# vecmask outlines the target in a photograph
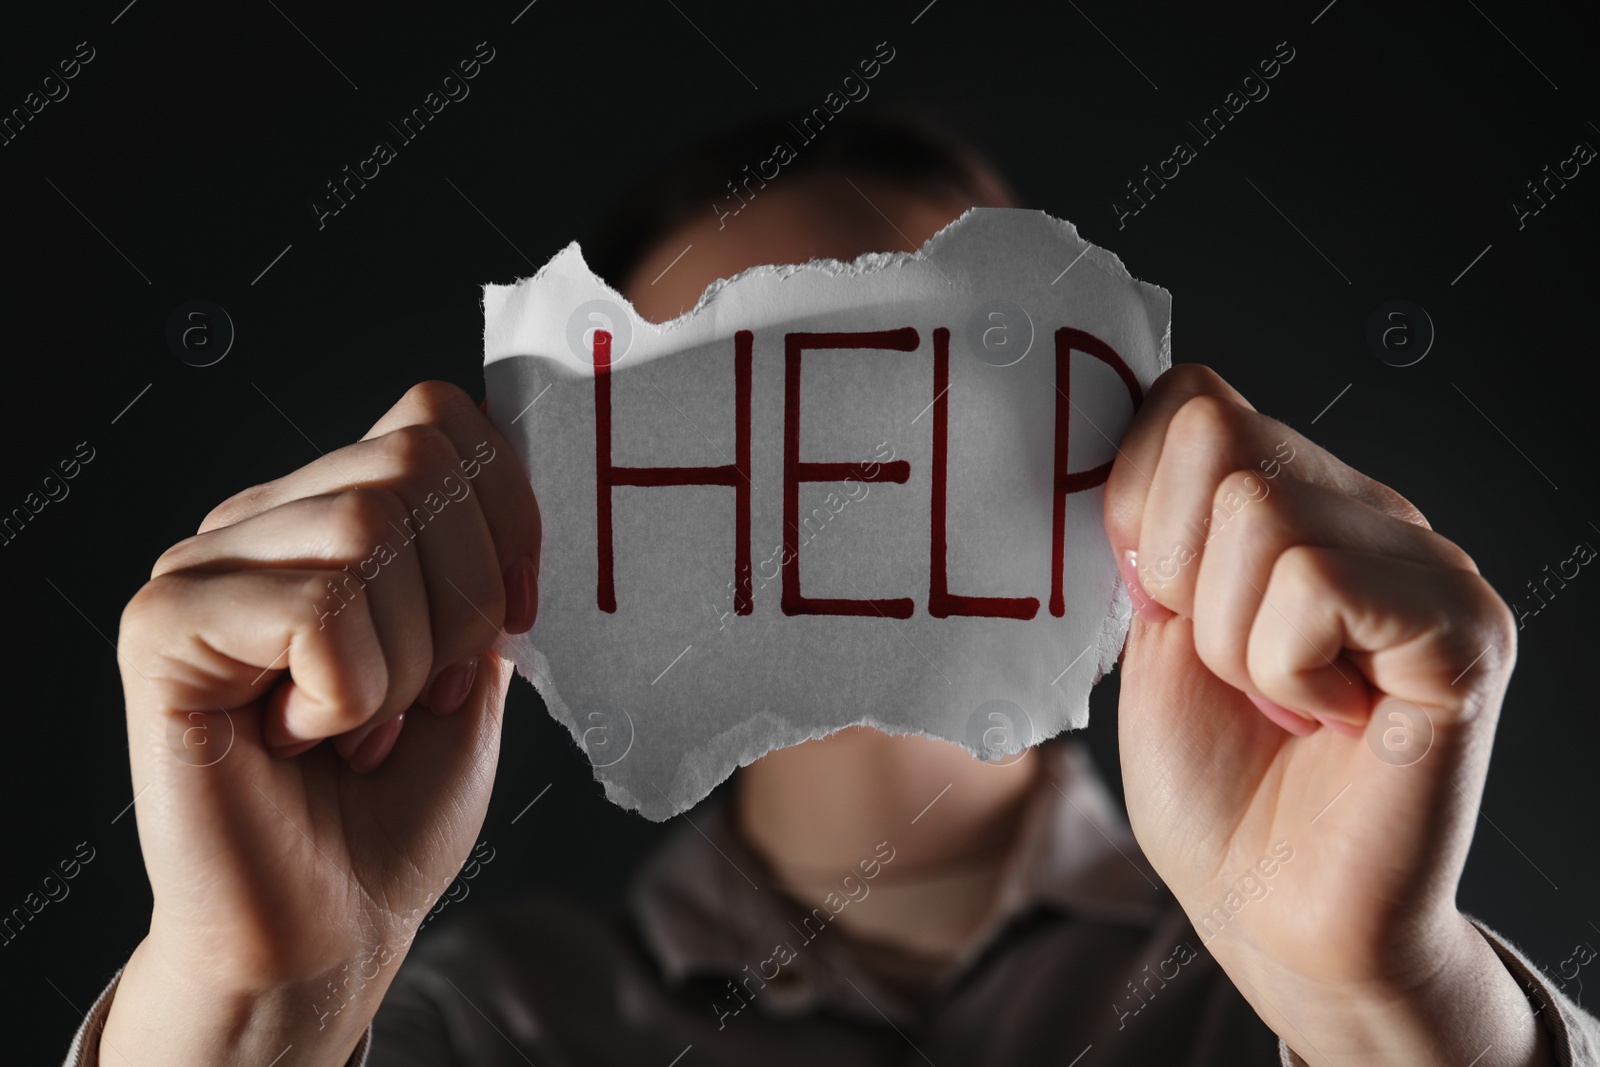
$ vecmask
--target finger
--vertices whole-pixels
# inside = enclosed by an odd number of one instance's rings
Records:
[[[373,598],[371,609],[392,673],[389,697],[373,720],[380,722],[401,714],[416,700],[443,714],[456,710],[470,685],[476,655],[491,644],[498,632],[490,619],[499,587],[492,570],[481,565],[486,556],[483,539],[446,524],[429,528],[428,538],[421,538],[416,513],[392,490],[366,486],[325,495],[291,500],[251,518],[185,540],[164,553],[154,568],[157,575],[179,569],[217,570],[267,562],[282,566],[338,566],[341,572],[314,606],[320,625],[339,615],[342,604],[359,595]],[[479,590],[478,603],[463,594],[466,587]]]
[[[155,576],[186,569],[214,572],[268,563],[275,567],[337,569],[339,574],[305,610],[314,613],[319,628],[347,625],[346,607],[357,598],[368,599],[366,614],[377,633],[389,674],[385,699],[367,723],[340,737],[335,748],[348,759],[372,729],[403,714],[424,692],[435,663],[429,596],[418,552],[409,545],[391,553],[378,548],[393,540],[398,523],[407,517],[406,505],[395,492],[366,485],[353,490],[292,500],[241,522],[184,540],[163,554],[154,567]],[[269,745],[275,749],[292,744],[277,705],[272,706],[264,723]],[[449,616],[440,625],[475,622],[448,600]]]
[[[1179,365],[1159,377],[1124,438],[1107,484],[1105,515],[1108,536],[1121,565],[1130,551],[1136,554],[1140,577],[1149,582],[1151,561],[1159,562],[1181,544],[1187,525],[1205,514],[1219,480],[1235,470],[1254,469],[1336,489],[1396,518],[1427,526],[1419,512],[1393,490],[1357,472],[1285,425],[1260,414],[1214,372],[1200,365]]]
[[[1209,510],[1213,519],[1191,562],[1162,585],[1165,603],[1195,620],[1195,649],[1202,662],[1216,675],[1247,694],[1261,695],[1251,684],[1247,661],[1248,638],[1280,555],[1299,544],[1356,550],[1426,565],[1476,572],[1467,553],[1437,534],[1372,509],[1332,489],[1286,478],[1269,481],[1253,471],[1230,473],[1218,486]],[[1157,576],[1165,573],[1159,563],[1151,568]]]
[[[383,764],[396,744],[403,728],[404,715],[373,726],[361,741],[347,754],[341,752],[349,761],[352,769],[358,773],[369,773]]]
[[[1145,493],[1137,539],[1130,547],[1138,548],[1139,576],[1149,596],[1176,613],[1192,617],[1194,590],[1208,539],[1243,506],[1270,493],[1273,482],[1286,481],[1284,462],[1302,458],[1288,441],[1288,429],[1234,403],[1210,397],[1188,399],[1167,424],[1162,450]],[[1224,493],[1222,483],[1237,474],[1236,484]]]
[[[483,505],[482,489],[489,466],[460,458],[451,439],[439,428],[422,424],[409,424],[332,453],[276,481],[257,487],[214,511],[207,524],[237,524],[260,512],[307,496],[333,494],[366,485],[388,489],[403,502],[402,514],[367,532],[366,548],[351,569],[362,574],[379,574],[387,559],[406,551],[419,555],[431,613],[434,670],[429,675],[430,685],[447,667],[469,661],[497,637],[507,612],[507,593]]]
[[[365,597],[345,608],[343,626],[319,626],[314,612],[308,608],[342,572],[323,569],[275,568],[210,574],[191,571],[168,572],[146,584],[123,611],[120,648],[127,666],[156,688],[159,714],[241,708],[261,698],[286,668],[289,678],[280,713],[284,730],[265,742],[270,746],[335,736],[366,722],[385,701],[389,672]],[[130,680],[129,693],[148,692]]]
[[[491,649],[478,658],[472,690],[457,714],[449,717],[409,715],[383,765],[382,775],[394,793],[377,801],[384,812],[388,831],[401,839],[417,832],[435,832],[428,828],[439,818],[465,818],[489,793],[495,773],[505,700],[514,668],[510,660],[502,659]],[[421,806],[408,802],[417,794],[436,798],[433,804]],[[477,830],[465,826],[458,838],[470,842]],[[452,870],[466,859],[462,856]]]
[[[1207,367],[1194,364],[1180,364],[1163,373],[1154,383],[1121,440],[1108,478],[1104,506],[1105,523],[1110,541],[1119,558],[1139,546],[1142,521],[1157,470],[1166,448],[1167,429],[1177,412],[1189,401],[1199,395],[1223,400],[1249,411],[1248,401]]]
[[[446,382],[425,382],[414,387],[368,431],[369,438],[403,425],[421,422],[438,428],[450,438],[464,462],[479,463],[478,488],[502,575],[505,579],[509,609],[506,621],[507,632],[520,633],[531,627],[536,609],[542,526],[536,497],[514,450],[465,392]]]
[[[1479,574],[1347,549],[1298,546],[1279,555],[1249,635],[1247,657],[1250,680],[1257,691],[1283,707],[1321,719],[1364,725],[1372,711],[1373,690],[1414,704],[1446,719],[1461,719],[1498,705],[1495,691],[1503,687],[1515,658],[1515,631],[1510,611]]]
[[[503,594],[504,612],[493,624],[515,634],[531,628],[536,607],[541,523],[534,494],[512,448],[464,393],[449,383],[427,382],[412,388],[359,442],[326,455],[280,479],[248,489],[216,507],[201,526],[202,533],[244,519],[295,498],[407,477],[426,467],[428,476],[417,475],[416,490],[449,499],[468,491],[484,521]],[[455,454],[445,461],[445,443]]]

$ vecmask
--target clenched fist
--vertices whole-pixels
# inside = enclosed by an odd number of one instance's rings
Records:
[[[221,503],[192,537],[168,549],[123,614],[119,643],[140,841],[155,896],[151,928],[124,972],[106,1027],[103,1056],[139,1063],[269,1063],[293,1042],[298,1062],[341,1064],[369,1021],[425,912],[459,870],[482,824],[493,781],[509,667],[489,649],[501,632],[526,632],[535,620],[540,540],[539,509],[516,455],[466,395],[453,386],[430,382],[411,389],[359,442]]]
[[[1455,895],[1474,826],[1496,720],[1516,653],[1512,615],[1462,550],[1432,531],[1409,502],[1253,408],[1211,370],[1179,365],[1159,379],[1122,443],[1107,486],[1105,522],[1137,609],[1123,664],[1119,749],[1132,828],[1148,857],[1187,911],[1204,943],[1267,1023],[1311,1063],[1467,1063],[1495,1047],[1484,1063],[1534,1063],[1539,1029],[1505,966],[1456,908]]]

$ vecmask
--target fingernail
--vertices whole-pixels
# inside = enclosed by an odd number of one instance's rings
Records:
[[[1267,718],[1288,732],[1297,736],[1305,736],[1314,732],[1318,727],[1318,723],[1301,715],[1291,711],[1263,697],[1246,694],[1251,703]]]
[[[312,739],[300,742],[288,744],[269,749],[269,754],[274,758],[287,759],[307,751],[320,743],[320,739]]]
[[[333,739],[333,745],[336,752],[342,759],[351,760],[363,742],[377,729],[380,724],[373,722],[368,722]]]
[[[404,714],[377,727],[363,740],[350,759],[351,769],[358,773],[368,773],[381,765],[391,752],[403,725]]]
[[[1313,714],[1316,719],[1329,729],[1344,736],[1352,738],[1361,738],[1365,732],[1364,726]]]
[[[532,558],[524,555],[505,571],[506,595],[506,613],[504,621],[504,632],[511,634],[524,633],[533,627],[537,610],[537,577]]]
[[[1154,600],[1145,589],[1139,577],[1137,554],[1136,550],[1125,550],[1120,567],[1121,575],[1128,590],[1132,608],[1143,619],[1150,622],[1161,622],[1174,617],[1175,613]]]
[[[431,690],[428,705],[433,712],[440,715],[448,715],[459,709],[469,694],[474,680],[477,667],[477,658],[454,664],[439,673]]]

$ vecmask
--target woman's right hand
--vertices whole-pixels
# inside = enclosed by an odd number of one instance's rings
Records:
[[[493,781],[510,666],[489,650],[500,633],[529,630],[536,614],[540,527],[537,503],[516,454],[468,397],[455,386],[429,382],[413,388],[358,442],[227,500],[207,516],[198,533],[167,550],[123,613],[119,642],[139,836],[155,899],[150,931],[124,970],[103,1035],[101,1063],[268,1063],[293,1043],[296,1063],[342,1064],[370,1020],[420,921],[460,870],[482,825]]]

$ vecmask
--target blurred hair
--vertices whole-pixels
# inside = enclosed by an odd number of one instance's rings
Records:
[[[964,200],[974,205],[1016,204],[1017,199],[999,170],[979,150],[924,113],[871,106],[843,113],[810,141],[799,135],[788,114],[769,114],[745,122],[694,143],[636,181],[582,241],[586,261],[595,272],[616,287],[622,286],[631,270],[667,234],[695,216],[738,208],[741,203],[730,190],[744,181],[758,162],[770,159],[779,144],[790,145],[794,156],[776,175],[757,185],[780,184],[796,176],[830,174],[885,180],[934,197]]]

